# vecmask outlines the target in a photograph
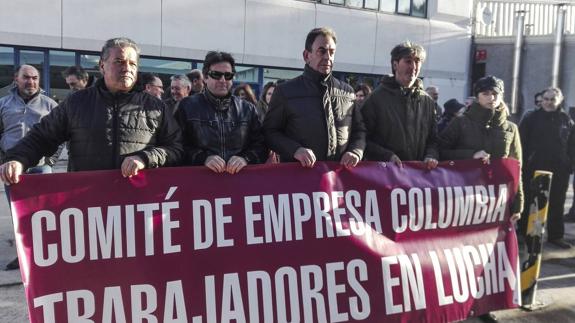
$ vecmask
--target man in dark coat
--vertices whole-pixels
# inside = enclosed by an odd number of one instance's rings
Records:
[[[303,56],[306,63],[303,74],[296,78],[278,85],[273,94],[264,122],[264,132],[269,148],[279,154],[281,161],[298,161],[303,167],[313,167],[316,160],[329,161],[338,161],[347,167],[354,167],[362,158],[365,145],[365,131],[361,115],[354,105],[354,92],[351,86],[333,77],[332,72],[336,47],[336,36],[334,31],[328,28],[316,28],[309,32],[307,36]]]
[[[0,178],[7,184],[18,183],[22,170],[37,164],[40,157],[53,154],[61,143],[69,141],[69,159],[71,171],[119,169],[124,177],[129,177],[137,174],[140,169],[174,165],[180,162],[182,151],[180,130],[172,115],[166,112],[165,105],[158,99],[146,93],[134,91],[139,59],[139,49],[135,42],[126,38],[115,38],[107,41],[103,47],[100,62],[100,70],[103,76],[94,86],[76,92],[70,95],[55,109],[38,124],[15,146],[6,153],[6,162],[0,166]]]
[[[393,75],[384,76],[380,85],[365,101],[361,109],[367,132],[366,160],[391,161],[401,166],[401,160],[415,160],[424,161],[429,169],[436,167],[438,158],[436,117],[435,102],[423,89],[421,80],[417,78],[422,64],[426,56],[424,48],[409,41],[396,46],[391,52],[391,60]]]

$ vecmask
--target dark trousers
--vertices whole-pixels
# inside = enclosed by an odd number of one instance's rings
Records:
[[[547,224],[547,236],[549,240],[561,239],[564,235],[564,220],[563,215],[567,189],[569,184],[570,174],[568,171],[556,170],[551,170],[553,173],[551,184],[548,207]],[[528,221],[529,209],[530,205],[528,203],[532,200],[530,187],[533,174],[532,170],[526,170],[523,185],[524,183],[524,191],[526,195],[526,203],[522,217],[519,224],[519,232],[524,235],[525,234]]]

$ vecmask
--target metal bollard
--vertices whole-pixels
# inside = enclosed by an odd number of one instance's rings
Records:
[[[534,310],[546,305],[536,301],[536,296],[537,282],[540,274],[541,260],[541,255],[543,244],[543,235],[547,218],[548,204],[551,183],[553,172],[536,170],[529,189],[530,191],[528,195],[530,199],[528,202],[529,211],[527,227],[525,238],[525,244],[526,254],[521,261],[521,276],[522,308],[529,310]]]

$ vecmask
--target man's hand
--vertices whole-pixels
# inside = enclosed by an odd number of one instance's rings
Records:
[[[435,159],[430,157],[426,157],[423,162],[425,163],[428,170],[435,169],[437,167],[438,163],[439,162]]]
[[[246,160],[242,157],[238,156],[232,156],[228,161],[226,167],[226,171],[230,174],[236,174],[248,164]]]
[[[311,168],[315,165],[316,159],[315,155],[312,150],[305,148],[301,147],[299,148],[298,148],[294,154],[294,159],[298,160],[303,167],[306,167]]]
[[[129,156],[124,159],[121,166],[121,170],[123,177],[131,177],[137,175],[139,170],[145,169],[145,165],[143,161],[140,157],[136,156]]]
[[[23,172],[23,166],[20,162],[16,161],[8,161],[0,166],[0,177],[3,182],[7,185],[14,184],[18,183],[20,179],[20,176]]]
[[[345,152],[342,157],[339,163],[347,168],[351,168],[356,166],[360,160],[359,155],[358,157],[355,153],[349,152]]]
[[[400,158],[396,155],[394,154],[390,159],[389,161],[395,163],[398,167],[403,168],[402,162]]]
[[[485,165],[490,163],[490,154],[489,154],[483,150],[482,150],[475,152],[473,156],[474,159],[481,159]]]
[[[204,164],[207,167],[211,170],[216,173],[221,173],[225,171],[226,171],[226,162],[220,156],[216,155],[212,155],[208,156]]]

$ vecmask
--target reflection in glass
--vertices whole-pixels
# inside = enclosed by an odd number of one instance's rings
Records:
[[[426,16],[427,2],[427,0],[413,0],[412,15],[412,16],[421,17],[425,18]]]
[[[369,9],[377,10],[378,8],[378,4],[379,0],[365,0],[364,3],[364,8]]]
[[[50,93],[52,98],[58,102],[64,99],[70,92],[68,85],[66,83],[64,78],[61,73],[68,67],[75,65],[75,52],[59,51],[52,50],[49,52],[50,58]]]
[[[12,87],[13,82],[14,62],[14,49],[9,47],[0,47],[0,97],[5,96]]]
[[[236,70],[236,74],[234,80],[234,81],[239,82],[258,82],[258,79],[259,67],[247,66],[243,66],[237,65],[235,66]]]
[[[350,7],[361,8],[363,8],[363,0],[347,0],[346,5]]]
[[[396,0],[380,0],[380,10],[386,12],[395,13],[396,5]]]
[[[398,0],[397,5],[397,13],[410,15],[411,0]]]
[[[344,5],[344,0],[330,0],[329,3],[332,4]]]
[[[289,80],[298,76],[302,74],[302,70],[292,70],[282,69],[264,68],[263,71],[264,80],[264,84],[271,81],[276,82],[279,80]]]

